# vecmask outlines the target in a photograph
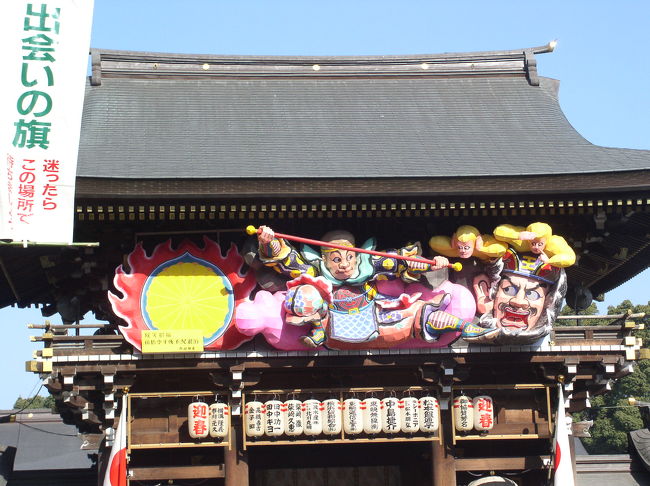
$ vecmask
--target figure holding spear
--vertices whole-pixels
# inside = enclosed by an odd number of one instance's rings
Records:
[[[294,279],[287,283],[287,292],[284,304],[286,322],[295,325],[311,324],[311,331],[300,339],[307,347],[318,347],[326,341],[325,323],[329,328],[329,338],[340,343],[364,343],[379,338],[378,347],[388,347],[392,342],[403,338],[402,333],[412,333],[416,318],[420,319],[421,336],[428,341],[434,341],[442,332],[461,331],[463,335],[482,334],[487,331],[444,312],[451,295],[441,294],[426,302],[419,299],[420,295],[402,295],[398,297],[383,295],[378,291],[377,281],[398,278],[407,283],[414,283],[426,272],[449,267],[448,259],[440,256],[428,261],[418,256],[422,250],[417,244],[389,252],[376,252],[374,239],[367,240],[360,248],[355,247],[355,239],[351,233],[341,230],[332,231],[324,235],[321,240],[310,240],[289,235],[278,235],[268,226],[246,228],[249,234],[257,234],[260,260],[280,273]],[[320,252],[306,245],[301,252],[288,243],[288,239],[320,246]]]

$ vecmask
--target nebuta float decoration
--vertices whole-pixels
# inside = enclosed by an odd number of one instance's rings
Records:
[[[207,350],[234,349],[250,339],[248,335],[241,333],[234,324],[237,319],[237,308],[246,301],[256,285],[254,272],[241,272],[244,261],[233,244],[224,256],[218,244],[204,236],[203,247],[185,240],[175,249],[170,240],[157,246],[148,256],[140,242],[128,256],[128,264],[117,268],[113,284],[120,294],[108,291],[108,298],[115,314],[126,322],[126,326],[119,326],[119,330],[134,347],[142,349],[142,331],[174,332],[199,331],[203,341],[203,348]],[[182,339],[170,337],[171,343],[182,347]]]
[[[109,292],[108,296],[115,314],[127,323],[119,329],[130,343],[142,350],[143,331],[164,331],[175,339],[186,331],[200,332],[205,350],[231,350],[261,334],[272,347],[282,350],[301,350],[323,346],[338,349],[419,348],[449,346],[460,337],[468,342],[495,344],[523,344],[535,342],[549,333],[566,291],[565,267],[575,261],[575,255],[563,238],[554,234],[545,223],[535,223],[526,228],[502,224],[494,232],[495,238],[482,236],[475,227],[462,226],[449,238],[433,237],[429,245],[442,255],[429,260],[422,258],[419,243],[384,252],[376,252],[374,239],[369,239],[358,248],[351,233],[340,230],[327,233],[319,241],[275,233],[269,227],[251,228],[256,237],[254,259],[265,270],[272,269],[279,279],[271,279],[249,262],[250,253],[244,249],[249,267],[242,272],[244,260],[234,245],[223,256],[220,246],[205,237],[202,248],[186,240],[175,249],[169,242],[158,245],[149,257],[140,243],[128,257],[128,266],[116,269],[114,286],[118,293]],[[460,277],[451,271],[451,279],[461,281],[463,285],[435,276],[446,275],[450,258],[466,264],[475,261],[472,272]],[[298,250],[289,241],[307,243]]]
[[[563,237],[553,234],[552,229],[548,224],[540,222],[535,222],[526,227],[516,226],[506,224],[498,226],[494,231],[494,236],[497,240],[505,242],[511,246],[519,253],[531,253],[537,256],[540,261],[556,267],[564,268],[573,265],[576,259],[575,253]]]
[[[531,344],[549,334],[566,293],[566,277],[564,269],[545,263],[533,253],[521,254],[511,247],[502,258],[492,263],[499,268],[500,279],[495,281],[486,275],[477,276],[475,280],[475,292],[478,297],[477,307],[481,314],[478,325],[492,331],[477,336],[471,341],[494,344]]]
[[[497,240],[492,235],[482,235],[476,227],[468,225],[462,225],[450,236],[433,236],[429,241],[430,248],[436,253],[449,258],[452,262],[459,261],[463,264],[460,271],[451,273],[449,277],[452,282],[462,285],[468,289],[472,289],[474,277],[487,271],[485,263],[503,256],[508,248],[507,244]]]
[[[562,236],[552,234],[552,228],[546,223],[536,222],[525,228],[506,224],[498,226],[494,231],[494,236],[482,235],[474,226],[462,226],[449,238],[438,236],[432,237],[429,243],[434,252],[463,260],[465,269],[461,275],[451,275],[451,279],[466,286],[470,281],[476,298],[479,316],[478,325],[489,331],[464,337],[469,342],[497,344],[531,344],[549,334],[567,290],[564,268],[575,263],[575,254]],[[443,330],[432,329],[433,336],[449,328]]]
[[[260,260],[280,273],[292,279],[288,283],[281,310],[285,324],[301,327],[305,333],[297,338],[305,347],[316,347],[326,343],[328,347],[341,349],[354,348],[384,348],[397,346],[414,338],[445,345],[459,337],[472,337],[490,332],[469,322],[473,316],[472,296],[464,288],[449,282],[434,290],[419,281],[425,273],[445,268],[449,265],[447,258],[439,257],[425,263],[421,261],[416,262],[403,259],[420,255],[419,245],[413,245],[379,255],[364,253],[374,251],[374,239],[367,240],[358,250],[355,246],[355,239],[349,232],[340,230],[327,233],[320,242],[324,245],[318,250],[306,245],[299,251],[284,238],[278,238],[270,228],[263,226],[257,231]],[[264,316],[259,314],[257,321],[264,322]]]
[[[494,236],[497,240],[509,243],[509,250],[500,258],[492,262],[492,270],[485,275],[476,276],[474,283],[474,291],[477,298],[477,308],[480,314],[479,325],[494,331],[475,338],[478,342],[498,344],[521,344],[532,343],[549,334],[556,318],[567,290],[565,268],[575,263],[575,253],[563,237],[553,234],[552,229],[547,223],[535,222],[526,227],[503,224],[494,229]],[[495,274],[501,275],[499,279],[494,279]]]

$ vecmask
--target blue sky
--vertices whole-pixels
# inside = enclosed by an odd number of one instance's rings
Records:
[[[569,121],[590,142],[603,146],[650,149],[650,96],[647,86],[650,75],[650,2],[642,0],[617,2],[593,0],[531,2],[511,1],[355,1],[264,1],[96,0],[91,45],[98,48],[141,51],[207,54],[314,55],[379,55],[482,51],[516,49],[543,45],[554,39],[559,40],[555,52],[537,56],[539,75],[560,79],[560,103]],[[28,338],[36,332],[25,329],[28,322],[43,323],[39,310],[0,309],[0,324],[5,334],[0,344],[3,367],[3,385],[0,389],[0,409],[10,408],[18,395],[29,396],[39,385],[38,376],[24,372],[24,363],[39,346]],[[608,294],[601,310],[627,298],[638,304],[650,301],[650,272],[646,272]]]

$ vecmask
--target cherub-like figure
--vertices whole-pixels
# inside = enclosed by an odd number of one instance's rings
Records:
[[[485,260],[500,257],[506,252],[507,246],[488,235],[482,235],[476,227],[468,225],[463,225],[456,230],[451,237],[443,236],[433,236],[429,241],[430,247],[436,252],[447,257],[452,258],[468,259],[473,257]]]
[[[506,224],[498,226],[494,231],[494,236],[497,240],[505,242],[512,246],[519,253],[533,253],[541,262],[546,263],[555,267],[564,268],[573,265],[576,259],[575,253],[563,237],[553,234],[552,229],[548,224],[540,222],[536,222],[525,227],[517,226]]]
[[[430,248],[436,253],[450,258],[452,262],[460,261],[463,269],[458,272],[452,272],[449,276],[450,281],[462,285],[472,291],[474,276],[485,272],[485,263],[493,259],[503,256],[509,246],[489,235],[482,235],[476,227],[468,225],[463,225],[456,230],[451,237],[445,236],[433,236],[429,241]]]

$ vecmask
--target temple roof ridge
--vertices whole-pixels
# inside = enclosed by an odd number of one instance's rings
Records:
[[[253,76],[257,77],[300,76],[328,77],[333,76],[407,76],[411,75],[448,76],[491,75],[525,75],[533,85],[537,85],[537,76],[535,55],[553,51],[554,41],[544,46],[509,50],[457,53],[363,56],[297,56],[186,54],[91,49],[92,63],[92,85],[100,85],[103,77],[144,77],[148,78],[175,77]]]

